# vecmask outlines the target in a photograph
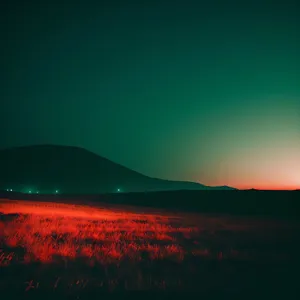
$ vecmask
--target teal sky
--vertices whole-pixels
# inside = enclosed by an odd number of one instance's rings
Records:
[[[0,143],[1,147],[48,143],[81,146],[130,168],[150,176],[170,179],[196,181],[210,185],[228,185],[244,188],[300,188],[300,7],[298,1],[153,1],[83,1],[79,4],[61,1],[56,5],[54,1],[42,2],[7,1],[0,9],[3,22],[1,34],[5,42],[1,49],[1,116],[0,123],[3,134]]]

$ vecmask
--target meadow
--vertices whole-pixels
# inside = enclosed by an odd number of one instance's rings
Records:
[[[164,210],[116,205],[94,204],[83,205],[68,203],[9,200],[0,200],[0,291],[14,291],[28,294],[49,292],[58,294],[83,295],[88,293],[138,290],[157,291],[193,291],[203,292],[217,291],[234,293],[249,290],[283,290],[290,291],[297,286],[297,274],[299,266],[300,225],[298,221],[281,220],[272,218],[172,212]]]

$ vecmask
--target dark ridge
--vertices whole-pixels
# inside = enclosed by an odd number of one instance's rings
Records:
[[[233,189],[229,187],[210,187],[202,184],[191,182],[163,180],[149,177],[132,170],[94,153],[79,147],[47,144],[49,145],[39,145],[18,147],[0,150],[0,188],[4,190],[11,189],[14,191],[24,192],[29,191],[33,193],[37,191],[44,194],[50,194],[57,190],[62,193],[91,194],[122,192],[138,192],[168,190],[174,190]]]

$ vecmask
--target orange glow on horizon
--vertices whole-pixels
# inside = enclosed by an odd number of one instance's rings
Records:
[[[249,189],[266,190],[295,190],[300,189],[300,187],[298,186],[275,186],[277,185],[272,186],[256,185],[252,186],[238,186],[235,188],[242,189]]]
[[[241,189],[276,190],[293,190],[300,189],[300,173],[299,136],[289,137],[285,135],[285,130],[275,132],[276,140],[267,135],[263,135],[259,138],[243,142],[239,139],[235,140],[236,144],[234,150],[229,152],[221,153],[219,158],[212,160],[205,165],[202,178],[196,178],[208,185],[216,185],[220,186],[225,185]]]
[[[220,181],[221,182],[206,183],[206,185],[211,186],[228,186],[241,190],[255,189],[258,190],[296,190],[300,189],[300,184],[279,184],[273,183],[275,184],[269,183],[266,184],[262,183],[258,183],[248,184],[240,183],[234,184],[234,182],[227,182],[225,185],[224,183]]]

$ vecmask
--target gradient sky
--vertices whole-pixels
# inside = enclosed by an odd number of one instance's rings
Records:
[[[300,6],[299,1],[199,1],[163,1],[83,1],[79,2],[51,1],[22,1],[4,0],[0,7],[2,45],[0,51],[1,100],[0,109],[1,147],[48,143],[81,146],[146,175],[169,179],[195,181],[210,185],[228,185],[240,188],[300,188]]]

